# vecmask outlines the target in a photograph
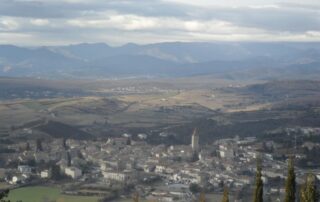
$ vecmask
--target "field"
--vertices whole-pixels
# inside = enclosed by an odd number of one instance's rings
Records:
[[[60,84],[66,81],[52,83],[51,81],[41,81],[41,86],[57,89],[60,93],[55,98],[46,97],[46,92],[34,87],[40,84],[29,81],[20,87],[24,90],[12,89],[13,94],[19,96],[13,100],[0,98],[0,131],[4,131],[1,138],[17,141],[40,138],[82,138],[86,137],[95,138],[107,138],[111,136],[119,136],[125,133],[130,133],[134,136],[139,133],[149,134],[148,143],[166,143],[189,144],[191,131],[196,127],[201,128],[199,132],[203,137],[203,141],[212,141],[219,137],[231,137],[235,134],[242,136],[254,136],[274,130],[280,127],[288,127],[293,125],[306,126],[318,126],[318,116],[307,116],[311,114],[319,115],[320,82],[314,81],[298,81],[272,82],[262,83],[258,81],[253,82],[235,81],[227,80],[223,81],[205,77],[193,77],[184,79],[132,80],[92,81],[67,83],[69,87],[80,93],[70,96]],[[163,138],[158,135],[160,131],[165,131],[176,135],[175,137]],[[35,95],[40,95],[35,98],[25,98],[24,93]],[[33,129],[30,133],[26,135],[25,129]]]
[[[11,191],[8,199],[11,201],[17,201],[21,200],[24,202],[41,202],[46,201],[67,202],[96,202],[100,199],[96,197],[73,196],[69,196],[60,194],[60,190],[59,188],[49,187],[40,186],[37,186],[33,187],[28,187],[16,189]],[[215,199],[213,200],[219,199],[222,195],[210,194],[206,196],[210,199]],[[133,201],[130,199],[118,199],[113,202],[128,202]],[[142,199],[141,202],[146,202],[148,201]]]
[[[40,186],[36,186],[34,187],[28,187],[16,189],[11,191],[9,195],[10,202],[11,201],[17,201],[21,200],[24,202],[39,202],[48,201],[67,202],[97,202],[99,198],[95,197],[72,196],[68,196],[60,194],[60,189],[58,188],[46,187]]]
[[[10,187],[7,183],[1,183],[0,181],[0,189],[6,189]]]
[[[238,82],[227,80],[219,80],[208,77],[193,78],[165,79],[157,79],[153,80],[143,79],[132,79],[97,81],[52,81],[25,79],[26,80],[0,78],[0,83],[2,82],[2,88],[5,87],[8,97],[4,95],[0,96],[0,128],[9,128],[13,126],[21,126],[31,121],[40,120],[52,120],[75,126],[82,127],[91,126],[96,123],[105,123],[129,127],[143,126],[148,127],[152,127],[165,124],[169,122],[175,124],[185,123],[191,119],[207,116],[210,110],[224,109],[226,105],[236,105],[240,100],[245,101],[246,97],[228,93],[228,94],[223,93],[213,90],[221,87],[245,85],[247,82]],[[47,92],[58,92],[50,98]],[[242,110],[246,107],[242,105]]]

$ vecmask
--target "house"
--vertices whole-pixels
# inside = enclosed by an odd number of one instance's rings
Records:
[[[61,172],[64,172],[66,167],[68,166],[68,161],[65,159],[61,159],[58,163],[57,161],[57,165],[59,166]]]
[[[127,138],[121,137],[123,138],[109,138],[107,142],[107,144],[110,144],[115,146],[122,147],[128,145],[129,141],[129,139]]]
[[[219,145],[219,154],[221,158],[232,159],[235,157],[235,152],[234,148],[231,147],[233,146],[225,145]]]
[[[40,177],[43,178],[50,178],[51,177],[51,173],[50,170],[43,170],[42,172],[41,170]]]
[[[65,170],[64,169],[66,175],[72,177],[70,178],[76,179],[82,176],[82,172],[79,168],[73,167],[66,167]]]
[[[166,170],[167,166],[161,165],[156,165],[155,172],[161,174],[159,173],[164,173]]]
[[[135,178],[134,174],[131,172],[125,172],[127,171],[122,172],[106,171],[102,172],[102,173],[105,179],[112,180],[125,183],[132,182]]]
[[[151,164],[147,164],[143,166],[143,168],[144,172],[149,173],[154,171],[156,166]]]
[[[37,152],[34,154],[34,158],[37,163],[43,162],[42,161],[47,163],[48,161],[49,163],[50,159],[48,153],[44,152]]]
[[[139,139],[143,139],[141,140],[147,139],[147,135],[145,134],[140,133],[140,134],[137,135]]]
[[[25,165],[21,165],[19,166],[18,167],[18,171],[23,174],[31,174],[32,170],[33,169],[29,166]]]

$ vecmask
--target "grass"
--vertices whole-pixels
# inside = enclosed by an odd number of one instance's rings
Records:
[[[40,186],[37,186],[33,187],[29,187],[21,188],[10,191],[9,197],[8,199],[13,202],[21,200],[21,201],[26,202],[40,202],[46,201],[67,202],[97,202],[99,198],[97,197],[74,196],[62,195],[59,188],[47,187]]]

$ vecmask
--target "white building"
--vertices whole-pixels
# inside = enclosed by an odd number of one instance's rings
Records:
[[[165,173],[165,172],[167,168],[167,166],[163,165],[156,165],[155,169],[155,173],[160,173],[158,174],[164,173]]]
[[[228,159],[232,159],[237,156],[236,155],[238,150],[237,144],[234,141],[230,140],[226,140],[224,141],[219,144],[219,148],[218,153],[219,151],[219,156],[222,158]]]
[[[102,172],[102,173],[105,179],[112,180],[120,182],[125,182],[125,183],[129,182],[133,180],[133,176],[132,173],[128,172],[115,172],[109,171],[106,171]]]
[[[32,170],[33,169],[29,166],[25,165],[20,165],[19,167],[18,165],[18,170],[20,173],[27,174],[31,174]]]
[[[51,176],[51,172],[48,170],[43,170],[42,172],[41,170],[40,177],[43,178],[50,178]]]
[[[68,166],[68,163],[66,159],[61,159],[57,164],[59,167],[61,172],[64,172],[66,167]]]
[[[147,139],[147,135],[146,134],[140,133],[139,135],[138,133],[138,138],[143,140],[146,139]]]
[[[68,167],[66,168],[65,169],[65,173],[66,175],[72,177],[70,178],[76,179],[82,176],[82,171],[79,169],[75,167]]]

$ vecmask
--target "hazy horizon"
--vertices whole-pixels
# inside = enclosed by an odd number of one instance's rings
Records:
[[[48,45],[44,44],[30,45],[21,44],[7,43],[0,43],[0,46],[6,46],[6,45],[10,46],[15,46],[23,48],[31,48],[52,47],[60,47],[67,46],[88,45],[104,45],[108,46],[112,48],[117,48],[126,46],[130,45],[145,46],[151,45],[166,44],[210,44],[215,45],[215,44],[219,45],[228,44],[316,44],[320,43],[320,41],[170,41],[156,42],[146,43],[128,42],[121,44],[114,44],[106,42],[100,41],[102,42],[78,42],[72,43],[56,44]]]

